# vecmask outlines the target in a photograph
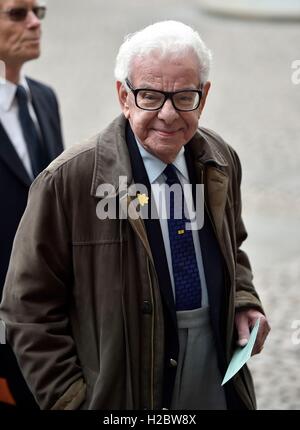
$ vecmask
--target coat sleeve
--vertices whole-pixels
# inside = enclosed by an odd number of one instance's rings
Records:
[[[264,313],[260,299],[256,290],[253,284],[253,276],[251,267],[248,256],[241,248],[243,243],[247,237],[247,232],[242,217],[241,186],[241,181],[242,171],[239,158],[235,151],[231,150],[233,155],[234,165],[233,180],[235,215],[236,248],[236,297],[235,299],[236,309],[249,308],[254,308]]]
[[[70,329],[68,310],[70,305],[69,298],[72,285],[72,255],[70,235],[57,185],[60,173],[59,169],[53,173],[45,171],[38,177],[31,187],[27,207],[18,229],[14,243],[0,310],[0,316],[5,322],[7,340],[12,346],[24,376],[36,400],[42,409],[74,409],[79,407],[85,396],[85,387],[80,366],[78,362],[74,341]]]

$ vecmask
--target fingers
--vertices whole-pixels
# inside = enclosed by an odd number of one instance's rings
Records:
[[[260,319],[260,324],[259,331],[257,337],[252,353],[252,355],[259,354],[262,350],[264,346],[264,344],[269,332],[270,332],[270,327],[267,320],[266,320],[265,316],[262,316]]]
[[[239,346],[243,347],[244,346],[248,343],[248,338],[244,336],[245,337],[239,338],[237,342]]]
[[[237,344],[240,346],[245,346],[248,342],[250,336],[250,332],[249,328],[248,319],[243,313],[236,315],[236,326],[238,334],[238,339]]]
[[[254,309],[245,309],[237,312],[235,316],[235,322],[238,335],[238,339],[237,344],[240,346],[245,346],[248,342],[250,335],[250,331],[254,326],[257,320],[260,319],[259,329],[254,347],[252,351],[252,355],[258,354],[262,351],[267,336],[270,330],[270,327],[266,318],[264,314]]]

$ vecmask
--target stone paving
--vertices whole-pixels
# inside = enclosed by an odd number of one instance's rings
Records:
[[[42,59],[27,66],[28,73],[55,86],[60,100],[67,146],[100,131],[119,111],[113,76],[114,60],[123,36],[157,20],[172,19],[182,20],[197,29],[213,52],[212,88],[201,123],[219,132],[239,153],[243,167],[243,185],[244,219],[250,235],[244,247],[251,259],[257,288],[262,298],[272,327],[272,331],[262,353],[250,360],[256,387],[259,409],[300,409],[300,295],[298,290],[300,277],[300,196],[299,192],[300,132],[300,85],[292,84],[292,62],[300,58],[300,23],[226,19],[201,13],[200,0],[125,0],[98,1],[62,0],[48,3],[49,10],[44,25],[44,42]]]

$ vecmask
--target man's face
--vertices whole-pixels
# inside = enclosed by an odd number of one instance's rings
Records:
[[[136,106],[134,96],[132,92],[127,92],[126,88],[118,81],[117,87],[122,108],[124,114],[129,121],[132,129],[135,134],[144,148],[158,158],[167,163],[172,163],[180,150],[194,135],[197,129],[199,117],[204,106],[206,97],[210,86],[209,81],[204,87],[200,105],[195,111],[185,112],[175,110],[170,99],[168,99],[160,110],[156,111],[146,111],[141,109]],[[170,92],[188,89],[200,89],[199,66],[196,57],[192,54],[187,54],[181,57],[170,56],[163,58],[159,55],[152,54],[143,58],[138,57],[133,62],[130,82],[134,88],[146,88]]]
[[[6,63],[6,67],[18,67],[27,61],[39,57],[40,53],[40,41],[41,31],[39,18],[38,19],[31,10],[24,21],[18,22],[11,21],[9,17],[5,14],[0,13],[0,59]],[[34,0],[0,0],[0,11],[4,11],[12,8],[23,7],[30,9],[38,3]]]

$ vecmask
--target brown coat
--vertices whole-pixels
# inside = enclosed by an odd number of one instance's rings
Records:
[[[0,316],[6,323],[8,340],[12,345],[28,384],[42,409],[74,409],[79,407],[94,409],[154,409],[163,407],[161,403],[164,344],[164,330],[161,298],[152,257],[143,222],[139,219],[99,220],[96,215],[97,187],[107,182],[118,188],[119,176],[127,176],[129,185],[133,180],[125,137],[125,118],[121,115],[100,134],[82,144],[69,148],[42,173],[31,187],[28,205],[16,236],[2,303]],[[207,194],[207,204],[211,212],[217,236],[230,273],[229,306],[227,320],[226,359],[230,359],[234,345],[234,313],[238,307],[254,307],[262,311],[261,305],[252,283],[252,275],[247,256],[239,248],[247,235],[242,221],[240,191],[241,169],[235,152],[211,131],[200,129],[193,138],[191,147],[198,181],[204,177]],[[246,366],[234,379],[236,390],[249,408],[255,408],[255,398],[250,374]],[[151,302],[153,312],[144,314],[141,310],[144,302]],[[126,195],[122,200],[122,205],[131,203]]]

